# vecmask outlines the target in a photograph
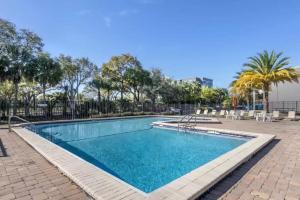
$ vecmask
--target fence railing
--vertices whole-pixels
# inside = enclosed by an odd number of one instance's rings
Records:
[[[18,116],[30,121],[43,121],[48,120],[71,119],[96,118],[97,117],[122,116],[130,115],[153,114],[179,114],[183,115],[195,113],[197,109],[206,107],[215,108],[214,106],[208,106],[197,103],[192,104],[190,103],[179,103],[163,104],[159,103],[153,104],[150,102],[137,103],[128,101],[121,103],[117,101],[104,101],[98,102],[94,100],[88,101],[63,101],[59,100],[51,101],[33,101],[29,102],[23,101],[18,101],[15,107],[12,102],[4,101],[0,101],[0,119],[7,122],[8,116],[13,115]],[[271,112],[275,110],[282,112],[295,111],[300,114],[300,101],[283,101],[279,102],[269,102],[269,111]],[[14,107],[16,108],[14,114]],[[219,106],[218,109],[222,109]]]
[[[8,116],[12,115],[18,116],[31,121],[60,120],[58,119],[78,119],[95,117],[116,116],[134,115],[141,114],[185,114],[194,113],[196,109],[200,107],[200,104],[189,104],[185,103],[171,104],[159,104],[161,103],[153,104],[150,102],[137,103],[135,102],[123,102],[123,103],[111,101],[104,101],[100,102],[94,101],[54,101],[31,101],[33,102],[18,101],[15,107],[12,102],[0,101],[0,116],[2,121],[8,120]],[[14,113],[14,107],[16,108]]]
[[[269,104],[269,108],[270,112],[275,111],[285,112],[292,111],[296,111],[296,113],[300,113],[300,101],[280,101],[276,102],[270,102]]]

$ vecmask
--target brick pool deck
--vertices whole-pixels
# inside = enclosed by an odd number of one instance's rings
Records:
[[[251,160],[244,164],[220,182],[200,198],[209,200],[218,199],[222,199],[233,200],[237,199],[244,200],[252,199],[257,200],[261,199],[286,200],[300,200],[300,122],[283,121],[270,123],[258,123],[250,120],[234,121],[222,119],[222,124],[206,124],[200,126],[254,132],[276,134],[276,139],[254,156]],[[0,137],[7,153],[7,157],[0,157],[0,199],[67,199],[90,199],[76,184],[59,172],[57,168],[52,165],[14,133],[8,133],[7,129],[0,129]]]

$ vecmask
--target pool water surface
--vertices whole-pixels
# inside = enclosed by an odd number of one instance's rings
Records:
[[[249,140],[245,138],[225,136],[203,133],[196,134],[187,132],[187,133],[169,129],[152,127],[150,123],[158,121],[168,120],[167,118],[155,117],[144,117],[140,118],[105,120],[82,122],[62,123],[37,125],[37,133],[43,137],[49,140],[120,179],[146,193],[148,193],[174,180],[220,156],[229,151],[241,145]]]

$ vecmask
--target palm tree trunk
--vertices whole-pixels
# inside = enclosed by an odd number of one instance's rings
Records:
[[[265,100],[266,104],[265,102],[266,106],[266,111],[269,112],[269,93],[267,90],[265,93]]]
[[[267,83],[264,87],[263,91],[264,90],[263,96],[264,98],[264,110],[267,112],[269,112],[269,89],[270,87]]]

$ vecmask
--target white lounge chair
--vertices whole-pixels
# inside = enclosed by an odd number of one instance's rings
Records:
[[[234,110],[230,110],[228,114],[227,112],[226,119],[231,119],[229,118],[234,119],[235,113],[235,111]]]
[[[217,112],[216,110],[211,110],[213,111],[209,114],[213,117],[215,117]]]
[[[202,115],[207,116],[208,114],[208,109],[205,109]]]
[[[275,120],[279,120],[283,118],[280,117],[280,112],[278,111],[274,111],[272,112],[271,121]]]
[[[261,111],[260,113],[256,113],[256,121],[260,121],[260,120],[264,122],[266,121],[266,117],[267,115],[266,111]]]
[[[225,110],[221,110],[219,114],[219,117],[225,117]]]
[[[242,111],[236,113],[236,115],[235,119],[236,119],[240,120],[245,118],[245,116],[246,112],[244,110],[240,110]]]
[[[260,117],[262,121],[264,122],[268,121],[266,122],[271,122],[275,119],[278,119],[279,117],[279,112],[277,111],[273,111],[272,113],[268,113],[265,111],[264,111],[260,113],[256,116],[256,120],[259,121],[258,117],[259,119]]]
[[[254,119],[255,117],[255,110],[251,110],[249,111],[247,116],[245,116],[245,118],[250,119]]]
[[[289,110],[287,119],[292,120],[296,120],[296,112],[294,111],[290,111]]]
[[[201,112],[202,111],[198,109],[197,111],[196,109],[196,114],[194,115],[200,116]]]

